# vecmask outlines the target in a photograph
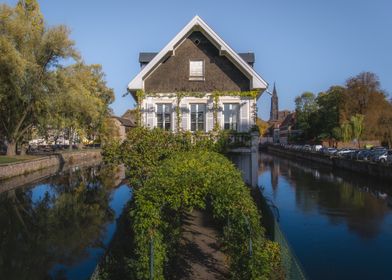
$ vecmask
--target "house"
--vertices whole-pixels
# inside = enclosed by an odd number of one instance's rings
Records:
[[[118,138],[122,141],[126,139],[126,135],[129,130],[137,126],[135,122],[132,120],[127,118],[115,116],[112,116],[111,119],[112,119],[114,124],[117,129],[118,133]]]
[[[138,109],[140,113],[140,124],[150,128],[158,127],[170,131],[194,131],[208,132],[217,128],[243,132],[248,132],[255,123],[257,110],[256,102],[268,85],[253,68],[255,57],[253,53],[237,53],[202,20],[199,16],[195,16],[159,53],[140,53],[139,59],[141,70],[128,85],[128,90],[137,102]]]
[[[296,112],[292,112],[288,114],[280,125],[279,130],[279,142],[285,144],[289,143],[290,142],[290,138],[300,136],[302,133],[302,131],[298,129],[295,129],[296,123]]]

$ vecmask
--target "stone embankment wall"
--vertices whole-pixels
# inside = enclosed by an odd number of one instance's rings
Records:
[[[273,146],[268,146],[267,150],[272,153],[293,159],[298,159],[307,160],[323,164],[325,164],[334,168],[347,170],[377,177],[387,179],[392,181],[392,165],[386,165],[384,164],[365,161],[360,161],[352,160],[341,158],[310,152],[287,150],[279,147]]]
[[[60,153],[47,156],[27,161],[13,163],[0,165],[0,180],[3,180],[9,178],[21,175],[25,175],[36,171],[55,166],[61,166],[65,164],[70,164],[79,163],[92,160],[101,159],[101,150],[97,149],[98,150],[91,150],[70,152]]]

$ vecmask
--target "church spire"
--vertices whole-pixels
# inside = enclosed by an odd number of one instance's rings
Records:
[[[274,85],[271,100],[271,106],[270,117],[270,121],[277,121],[278,119],[279,112],[278,105],[278,98],[276,88],[275,82]]]

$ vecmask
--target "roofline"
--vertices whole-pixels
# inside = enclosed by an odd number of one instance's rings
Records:
[[[198,26],[210,36],[219,46],[220,55],[224,55],[230,59],[231,57],[238,68],[242,68],[251,78],[250,88],[253,90],[258,89],[262,92],[268,87],[268,83],[247,63],[220,37],[197,15],[162,49],[145,67],[144,67],[128,85],[128,90],[131,92],[144,89],[144,77],[150,73],[168,54],[172,55],[179,42],[181,42],[192,30],[196,26]]]

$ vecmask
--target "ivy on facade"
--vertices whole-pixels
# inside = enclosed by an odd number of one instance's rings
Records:
[[[210,95],[213,100],[213,104],[212,108],[213,114],[213,131],[220,131],[220,126],[218,122],[219,102],[220,97],[225,96],[245,97],[252,99],[256,99],[259,91],[255,90],[251,91],[213,91],[212,93],[200,92],[179,92],[167,94],[168,93],[159,93],[149,92],[147,93],[142,90],[138,90],[136,93],[137,111],[137,122],[138,126],[141,126],[142,112],[141,104],[142,100],[148,97],[157,97],[176,98],[176,105],[175,109],[176,117],[176,130],[178,133],[181,129],[181,123],[182,113],[180,108],[181,100],[185,97],[203,98]],[[256,123],[257,113],[257,106],[255,102],[252,107],[252,118],[254,119],[254,123]]]

